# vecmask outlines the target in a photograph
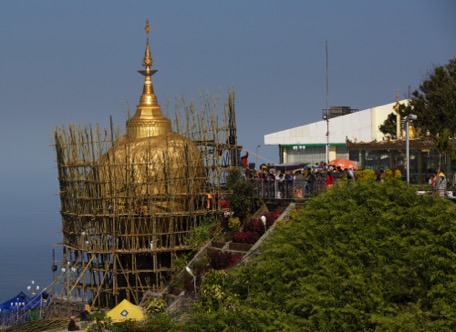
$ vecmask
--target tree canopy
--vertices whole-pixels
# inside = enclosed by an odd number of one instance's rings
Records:
[[[247,216],[255,211],[258,207],[258,199],[257,199],[254,191],[254,187],[252,183],[246,180],[238,170],[233,170],[229,172],[227,179],[227,187],[230,192],[227,197],[230,208],[234,213],[234,215],[242,220]]]
[[[442,133],[445,128],[448,128],[452,134],[456,133],[456,57],[449,61],[447,65],[435,67],[433,73],[430,74],[428,78],[423,81],[418,90],[414,90],[411,100],[409,110],[418,116],[417,123],[421,129],[425,132],[429,131],[431,135],[436,136]]]
[[[389,135],[393,138],[397,138],[396,127],[396,114],[393,112],[389,114],[387,118],[382,125],[379,126],[379,130],[385,135]]]
[[[436,66],[433,71],[428,74],[426,79],[420,84],[419,89],[414,91],[412,94],[409,105],[401,105],[399,109],[402,118],[412,113],[418,116],[417,120],[413,122],[420,128],[422,133],[430,133],[431,137],[438,138],[444,131],[446,127],[449,130],[452,137],[456,131],[456,57],[448,61],[448,64],[441,66]],[[392,135],[392,137],[396,137],[396,117],[393,111],[379,128],[382,133]]]
[[[215,272],[208,276],[201,289],[202,299],[196,306],[185,329],[191,331],[415,331],[456,331],[456,309],[454,305],[456,296],[456,205],[452,202],[430,195],[421,195],[401,181],[390,180],[383,183],[369,181],[350,186],[338,187],[308,201],[305,207],[295,211],[290,221],[281,225],[263,245],[263,253],[250,263],[227,272]]]

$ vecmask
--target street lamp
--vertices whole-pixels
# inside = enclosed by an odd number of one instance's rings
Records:
[[[32,280],[31,283],[27,288],[28,291],[31,292],[32,296],[30,301],[31,305],[31,309],[33,309],[33,313],[35,308],[36,310],[36,295],[40,290],[40,286],[36,285],[34,280]],[[39,307],[39,316],[41,319],[42,302],[42,298],[41,294],[38,294],[39,298],[40,298]]]
[[[258,168],[258,163],[257,165],[258,159],[258,148],[262,147],[260,146],[262,145],[258,145],[256,146],[255,157],[256,157],[255,164],[255,168]]]
[[[67,296],[68,298],[72,297],[70,295],[70,271],[71,271],[70,267],[70,263],[69,260],[67,263],[67,267],[61,267],[61,270],[63,274],[64,279],[64,288],[66,286]],[[66,284],[65,286],[65,282]]]
[[[19,298],[16,298],[16,302],[11,302],[11,308],[16,307],[16,323],[19,323],[19,310],[25,306],[25,302],[24,302],[20,300],[24,300]]]
[[[32,296],[32,298],[35,297],[36,293],[37,292],[38,292],[40,288],[37,284],[35,287],[35,281],[33,280],[32,279],[31,283],[32,284],[27,287],[27,290],[31,292]]]
[[[410,120],[416,120],[417,118],[418,117],[414,114],[408,114],[410,115],[406,116],[406,174],[407,184],[410,184],[410,154],[409,149],[410,151],[409,144],[409,132]]]
[[[298,158],[297,159],[297,163],[300,163],[301,162],[300,159],[301,150],[305,150],[306,147],[303,145],[302,145],[298,140],[297,145],[296,145],[291,148],[295,151],[297,151]]]
[[[266,222],[266,218],[263,214],[260,219],[264,226],[265,234],[267,230]]]
[[[188,273],[193,277],[194,289],[194,293],[196,299],[196,277],[193,273],[189,266],[186,266],[185,268]]]
[[[325,156],[325,161],[328,166],[329,162],[329,121],[328,110],[325,110],[324,109],[322,118],[325,122],[326,120],[326,139]]]

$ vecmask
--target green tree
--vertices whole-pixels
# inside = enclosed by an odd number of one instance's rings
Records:
[[[436,136],[442,133],[447,127],[453,136],[456,131],[456,119],[455,115],[456,107],[456,57],[449,61],[449,63],[443,66],[439,66],[435,67],[433,72],[429,74],[427,79],[424,80],[418,89],[413,92],[409,108],[411,113],[412,112],[418,116],[416,123],[422,128],[424,133],[428,131],[431,135]]]
[[[418,90],[414,91],[410,104],[407,108],[407,112],[416,114],[419,118],[415,121],[424,133],[429,133],[431,138],[434,142],[439,155],[439,168],[442,168],[442,157],[448,153],[454,151],[450,143],[450,139],[456,132],[456,119],[455,115],[456,109],[456,57],[449,61],[449,63],[443,66],[436,66],[433,72],[428,75],[428,78],[423,81]]]
[[[435,145],[435,147],[438,152],[439,156],[439,160],[438,169],[443,169],[442,164],[442,158],[446,156],[446,152],[451,152],[453,149],[451,145],[450,144],[450,136],[452,135],[449,129],[448,128],[444,128],[441,133],[440,133],[436,135],[432,135],[431,138],[433,141]],[[443,164],[446,164],[446,158],[444,159],[445,163]]]
[[[227,181],[227,186],[230,192],[227,198],[230,208],[234,212],[234,216],[239,218],[242,222],[250,214],[254,212],[258,206],[258,200],[255,195],[254,188],[253,184],[245,179],[239,171],[232,171],[228,174]]]
[[[423,134],[429,133],[430,137],[433,141],[439,154],[439,169],[447,160],[442,158],[449,152],[455,151],[450,143],[450,138],[452,138],[456,132],[456,57],[443,66],[436,66],[433,71],[429,73],[427,77],[421,84],[418,90],[413,92],[409,105],[400,105],[399,112],[402,118],[410,114],[416,114],[418,118],[414,122],[420,129]],[[393,111],[378,129],[384,134],[388,134],[396,139],[396,115]]]
[[[385,135],[389,135],[393,138],[395,138],[397,137],[396,130],[396,114],[393,112],[389,114],[387,118],[382,125],[379,126],[379,130]]]
[[[95,311],[97,312],[92,312],[90,315],[90,319],[92,323],[88,328],[87,331],[90,332],[103,332],[111,329],[112,327],[112,320],[105,312],[101,311]]]
[[[397,138],[397,126],[396,128],[397,120],[396,114],[397,113],[393,112],[389,114],[387,118],[382,125],[379,126],[379,130],[385,135],[389,135],[393,138]],[[398,107],[399,115],[400,113],[400,118],[402,119],[406,116],[411,113],[411,109],[405,105],[403,104],[399,104]]]
[[[290,221],[278,227],[262,248],[263,253],[248,264],[229,271],[217,288],[212,277],[211,287],[217,290],[217,299],[204,299],[204,304],[196,307],[189,324],[189,331],[219,330],[225,331],[456,331],[456,309],[453,302],[456,294],[456,207],[454,203],[432,195],[419,195],[403,182],[394,179],[381,183],[368,181],[349,186],[341,186],[309,200],[304,208],[295,211]]]

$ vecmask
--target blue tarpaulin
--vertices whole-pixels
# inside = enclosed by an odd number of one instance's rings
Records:
[[[14,297],[2,303],[0,303],[0,309],[1,311],[6,310],[16,310],[21,309],[28,305],[31,299],[24,292],[20,292]]]
[[[19,292],[17,295],[2,303],[0,303],[0,326],[11,326],[23,323],[27,321],[37,319],[40,315],[40,308],[45,307],[49,303],[48,294],[46,293],[39,293],[31,297],[23,292]],[[45,295],[46,300],[42,300],[43,294]]]

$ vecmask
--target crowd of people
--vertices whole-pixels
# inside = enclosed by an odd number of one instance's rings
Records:
[[[447,179],[443,171],[442,170],[438,171],[430,169],[428,171],[429,176],[428,177],[428,183],[431,187],[433,192],[438,193],[439,196],[443,197],[447,196],[447,191],[449,184]],[[456,183],[456,171],[454,171],[452,182],[453,186],[453,188]]]
[[[345,182],[355,181],[355,171],[351,168],[344,169],[340,167],[329,166],[322,162],[315,165],[295,170],[288,170],[284,171],[265,166],[259,170],[253,169],[246,169],[245,176],[254,186],[257,196],[267,198],[280,198],[301,199],[324,191],[336,184],[341,178]],[[431,187],[432,191],[443,197],[448,196],[448,187],[456,188],[456,169],[451,179],[447,179],[443,171],[437,171],[429,169],[428,172],[428,183]],[[380,169],[380,171],[375,172],[377,181],[382,182],[386,179],[386,173],[384,169]],[[395,177],[400,177],[402,174],[398,168],[396,171]],[[456,190],[451,190],[452,196],[456,196]]]
[[[308,166],[302,169],[281,171],[273,168],[263,167],[259,170],[246,169],[245,175],[247,179],[253,183],[258,196],[268,198],[290,198],[301,199],[326,190],[337,183],[341,178],[345,181],[355,181],[355,176],[353,168],[344,169],[337,167],[329,166],[322,162],[313,166]]]

